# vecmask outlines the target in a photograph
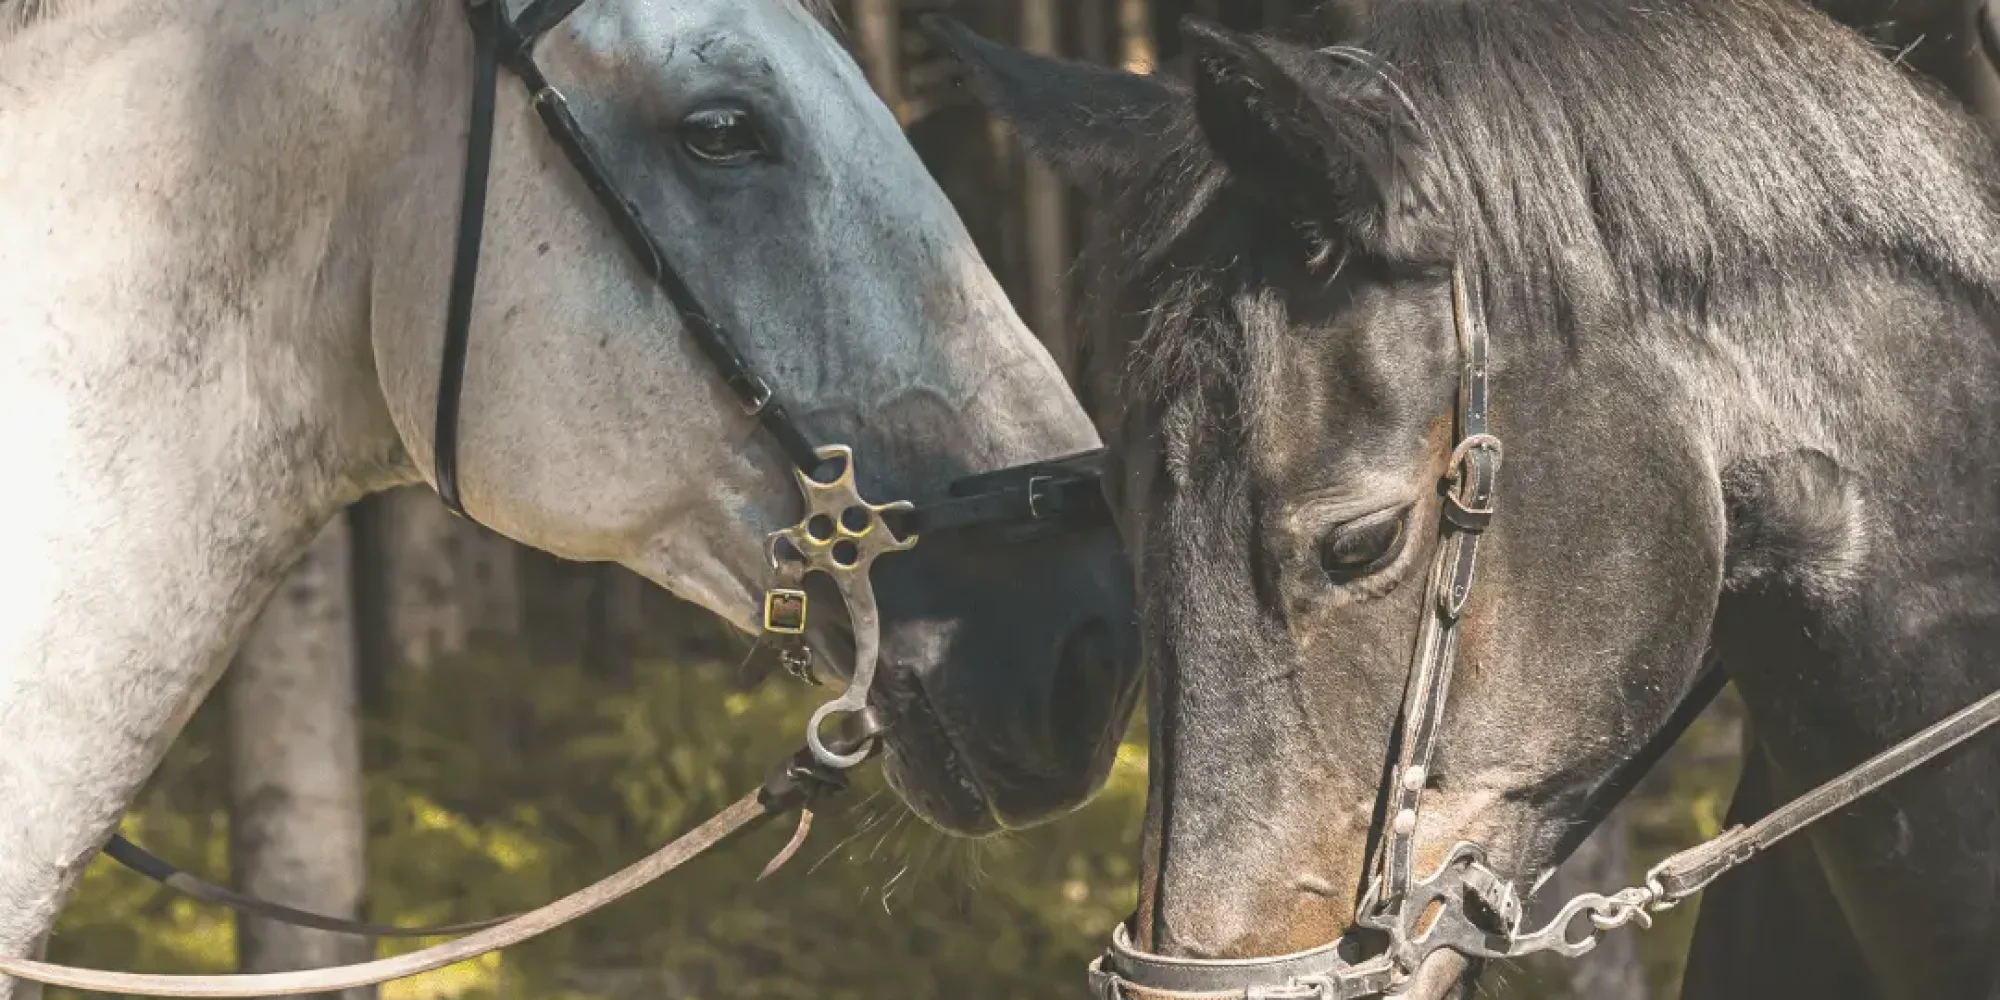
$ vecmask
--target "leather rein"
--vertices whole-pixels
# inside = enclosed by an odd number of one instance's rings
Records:
[[[852,450],[843,444],[816,446],[791,415],[783,396],[754,368],[684,280],[634,203],[620,194],[593,143],[533,58],[537,42],[578,8],[584,0],[534,0],[511,18],[503,0],[464,0],[474,43],[473,76],[456,248],[449,288],[434,429],[434,483],[448,509],[468,519],[458,475],[458,432],[489,177],[499,70],[504,67],[523,84],[547,132],[589,188],[627,247],[675,309],[684,327],[743,408],[772,438],[788,459],[805,504],[802,520],[767,537],[773,580],[763,598],[762,628],[792,673],[817,684],[808,647],[805,577],[814,571],[831,578],[847,608],[855,640],[854,667],[844,692],[812,713],[803,748],[782,762],[763,785],[648,857],[596,883],[531,912],[481,921],[413,928],[336,918],[256,898],[191,876],[116,834],[104,850],[114,861],[191,898],[292,925],[371,937],[466,936],[404,955],[344,966],[285,973],[191,976],[118,973],[0,957],[0,975],[82,990],[147,996],[222,998],[312,994],[374,985],[442,968],[524,941],[593,912],[775,817],[798,810],[801,819],[792,838],[758,877],[770,876],[803,846],[817,801],[848,786],[847,771],[866,760],[878,744],[884,723],[869,702],[879,651],[880,619],[868,570],[880,555],[912,549],[923,533],[989,529],[1015,539],[1104,525],[1110,519],[1100,493],[1101,452],[1090,452],[974,475],[948,484],[945,498],[925,503],[870,504],[858,491]],[[845,719],[840,735],[822,735],[837,715]]]
[[[1460,357],[1455,446],[1440,491],[1439,544],[1401,708],[1396,763],[1378,794],[1387,820],[1387,841],[1358,910],[1357,924],[1388,939],[1386,950],[1362,959],[1363,941],[1347,936],[1306,951],[1276,957],[1219,960],[1171,957],[1134,947],[1127,924],[1116,927],[1110,947],[1088,970],[1092,993],[1102,1000],[1346,1000],[1399,994],[1432,953],[1449,948],[1470,959],[1515,958],[1547,950],[1573,959],[1593,950],[1601,933],[1633,923],[1649,927],[1652,915],[1670,909],[1790,835],[1836,812],[2000,722],[2000,692],[1995,692],[1806,793],[1749,826],[1739,826],[1657,863],[1639,886],[1571,898],[1542,928],[1523,928],[1525,892],[1490,867],[1480,844],[1458,841],[1435,870],[1419,879],[1411,869],[1424,792],[1439,739],[1464,609],[1471,593],[1479,541],[1493,521],[1502,446],[1488,430],[1488,334],[1482,316],[1473,308],[1462,267],[1452,267],[1451,304]],[[1630,790],[1722,688],[1726,677],[1711,658],[1661,732],[1599,788],[1583,811],[1591,826]],[[1560,849],[1566,855],[1590,826],[1583,826]]]

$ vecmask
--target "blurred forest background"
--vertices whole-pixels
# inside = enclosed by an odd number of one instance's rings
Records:
[[[563,563],[450,517],[426,489],[375,496],[329,528],[265,613],[226,680],[190,725],[124,825],[127,835],[188,869],[296,905],[404,924],[464,920],[533,907],[632,861],[756,784],[770,763],[797,744],[808,710],[828,694],[789,679],[745,640],[617,567]],[[381,988],[384,1000],[955,997],[970,1000],[1083,995],[1083,968],[1132,904],[1146,769],[1144,719],[1137,720],[1105,792],[1083,811],[1043,828],[976,843],[947,838],[919,824],[871,776],[824,817],[798,860],[769,882],[750,881],[785,834],[771,830],[586,921],[507,953]],[[945,9],[992,37],[1144,72],[1173,70],[1179,16],[1193,10],[1246,30],[1307,14],[1304,0],[844,0],[844,37],[954,202],[1026,319],[1055,345],[1065,335],[1065,278],[1088,208],[1033,164],[962,92],[954,67],[916,28],[919,15]],[[279,928],[192,903],[99,859],[66,913],[50,948],[55,961],[167,973],[275,969],[335,963],[413,948]],[[1734,781],[1741,715],[1726,697],[1543,894],[1549,898],[1632,883],[1652,860],[1716,831]],[[1487,996],[1627,1000],[1673,997],[1693,908],[1669,913],[1651,933],[1619,932],[1581,963],[1529,963],[1488,974]]]

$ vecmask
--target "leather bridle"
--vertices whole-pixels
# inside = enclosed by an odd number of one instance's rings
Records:
[[[474,42],[473,80],[457,239],[449,291],[434,424],[434,482],[446,507],[469,520],[458,476],[458,434],[491,159],[499,69],[519,78],[545,128],[605,211],[623,241],[676,310],[684,327],[747,414],[769,434],[791,465],[806,508],[802,520],[767,537],[772,577],[763,599],[762,629],[794,674],[815,681],[805,640],[808,607],[803,578],[814,571],[831,578],[847,608],[856,648],[850,680],[840,696],[820,706],[809,719],[804,748],[781,763],[761,787],[640,862],[538,910],[490,920],[420,928],[395,927],[327,916],[242,894],[189,875],[117,835],[105,852],[126,867],[194,898],[289,924],[371,937],[466,935],[453,941],[375,962],[290,973],[212,976],[158,976],[80,969],[0,956],[0,974],[47,984],[135,995],[222,998],[315,993],[383,983],[460,962],[531,938],[607,905],[739,834],[795,810],[802,814],[796,834],[763,871],[768,876],[797,852],[810,826],[813,804],[848,785],[847,771],[869,758],[884,727],[869,700],[878,659],[880,623],[869,571],[878,556],[913,549],[923,534],[988,529],[1011,541],[1110,523],[1100,488],[1102,452],[1093,451],[965,477],[946,486],[946,497],[925,504],[869,502],[859,494],[851,447],[814,444],[792,416],[781,393],[754,368],[680,275],[635,204],[620,194],[590,139],[534,59],[535,43],[579,7],[584,0],[535,0],[511,18],[503,0],[464,0]],[[828,736],[828,722],[848,716],[846,731]]]
[[[946,499],[920,506],[905,502],[871,504],[859,494],[852,449],[840,444],[816,445],[791,414],[785,396],[746,359],[723,324],[704,308],[633,201],[621,194],[591,140],[534,59],[536,42],[578,8],[584,0],[534,0],[515,17],[509,17],[503,0],[467,0],[467,15],[475,40],[472,98],[460,213],[439,377],[434,435],[434,481],[445,506],[466,517],[458,469],[458,428],[483,227],[499,70],[505,68],[522,83],[547,132],[609,216],[618,235],[677,312],[684,327],[748,416],[768,433],[792,467],[807,510],[799,523],[770,535],[768,542],[774,580],[764,596],[762,625],[795,675],[813,678],[807,649],[805,576],[818,571],[833,581],[847,607],[855,641],[855,662],[844,693],[815,712],[807,728],[807,745],[821,765],[846,769],[864,760],[872,743],[849,753],[835,753],[823,742],[822,727],[832,717],[860,712],[868,703],[878,655],[880,622],[869,574],[876,557],[913,548],[923,533],[978,528],[1108,523],[1098,489],[1097,452],[982,474],[951,485]]]
[[[1394,764],[1378,792],[1379,814],[1387,818],[1386,840],[1358,909],[1357,925],[1388,941],[1386,949],[1364,958],[1362,936],[1346,936],[1307,951],[1265,958],[1199,959],[1150,954],[1134,946],[1126,924],[1115,929],[1110,947],[1088,970],[1092,993],[1103,1000],[1346,1000],[1399,994],[1433,952],[1450,949],[1470,959],[1515,958],[1547,950],[1574,959],[1594,949],[1599,934],[1631,923],[1649,926],[1652,914],[1667,910],[1786,837],[1830,815],[2000,721],[2000,692],[1996,692],[1820,786],[1749,826],[1740,826],[1658,863],[1642,884],[1607,895],[1587,893],[1570,900],[1540,929],[1523,929],[1525,891],[1488,866],[1484,847],[1458,841],[1429,875],[1415,877],[1413,858],[1430,768],[1438,746],[1464,611],[1472,591],[1480,539],[1493,524],[1503,446],[1489,429],[1489,334],[1459,265],[1451,273],[1451,308],[1460,357],[1454,449],[1440,485],[1439,541],[1399,718]],[[1724,675],[1711,658],[1663,729],[1584,804],[1584,825],[1560,849],[1564,855],[1673,743],[1724,684]],[[1580,916],[1589,918],[1580,935],[1571,931]]]
[[[1092,993],[1103,1000],[1347,1000],[1400,994],[1432,954],[1449,949],[1469,959],[1514,958],[1547,950],[1574,959],[1594,949],[1599,934],[1634,922],[1649,927],[1652,914],[1671,908],[1786,837],[1824,818],[2000,721],[2000,692],[1995,692],[1814,789],[1748,827],[1740,826],[1656,864],[1643,883],[1608,895],[1588,893],[1572,898],[1542,928],[1523,930],[1525,891],[1489,867],[1483,846],[1457,841],[1431,873],[1418,879],[1412,868],[1424,796],[1440,737],[1464,611],[1472,594],[1480,540],[1494,523],[1503,445],[1490,431],[1490,341],[1486,322],[1461,262],[1454,261],[1450,276],[1450,308],[1459,358],[1453,450],[1440,483],[1439,539],[1392,746],[1394,760],[1377,792],[1377,823],[1386,823],[1386,842],[1370,853],[1374,869],[1358,906],[1356,922],[1366,935],[1345,935],[1321,946],[1287,955],[1237,959],[1184,958],[1148,953],[1133,945],[1127,924],[1115,928],[1110,947],[1088,969]],[[1711,653],[1682,701],[1651,740],[1585,799],[1576,826],[1557,847],[1562,860],[1663,755],[1722,688],[1727,679]],[[1423,118],[1387,66],[1366,50],[1337,44],[1319,52],[1376,74],[1420,131]],[[1369,940],[1382,938],[1387,947],[1364,957]],[[1590,921],[1579,936],[1571,931],[1580,916]]]

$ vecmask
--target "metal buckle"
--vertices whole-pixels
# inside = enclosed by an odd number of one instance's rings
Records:
[[[774,392],[768,383],[758,375],[744,373],[732,377],[727,381],[738,390],[739,400],[745,414],[754,417],[761,416],[773,398]]]
[[[771,588],[765,595],[763,618],[763,629],[767,632],[785,635],[800,635],[806,630],[808,597],[804,590],[792,588]]]
[[[1475,434],[1462,440],[1454,450],[1448,462],[1446,475],[1440,478],[1438,488],[1442,502],[1441,517],[1460,532],[1475,534],[1483,533],[1490,525],[1496,511],[1494,493],[1497,487],[1498,466],[1504,455],[1501,439],[1489,434]],[[1471,470],[1473,452],[1491,453],[1495,460],[1489,472],[1497,481],[1480,481]]]
[[[1033,520],[1040,520],[1045,516],[1041,506],[1042,501],[1047,495],[1047,488],[1053,481],[1052,477],[1045,475],[1030,476],[1027,486],[1028,509]]]

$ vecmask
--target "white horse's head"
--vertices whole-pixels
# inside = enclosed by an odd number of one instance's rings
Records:
[[[1095,448],[1099,440],[1051,359],[1016,316],[948,203],[850,57],[802,0],[587,0],[543,39],[536,57],[602,155],[611,184],[636,207],[685,281],[817,442],[852,444],[863,494],[875,500],[935,498],[952,478]],[[798,519],[799,497],[783,454],[744,412],[538,119],[519,83],[503,74],[456,458],[464,503],[470,515],[511,537],[572,559],[617,561],[749,630],[769,575],[764,536]],[[1109,532],[1024,547],[931,539],[881,563],[885,691],[889,691],[891,777],[929,819],[971,833],[1040,819],[1080,802],[1105,775],[1136,688],[1128,572]],[[380,177],[371,298],[376,362],[397,432],[418,468],[433,469],[433,418],[464,148],[471,34],[456,7],[439,1],[421,91],[407,95],[411,146],[398,169]],[[813,636],[840,663],[845,623],[833,622]]]

